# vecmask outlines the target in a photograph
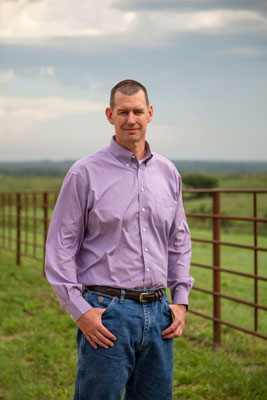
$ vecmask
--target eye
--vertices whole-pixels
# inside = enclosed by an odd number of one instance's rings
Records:
[[[144,114],[143,113],[143,111],[135,111],[135,114],[138,115]]]

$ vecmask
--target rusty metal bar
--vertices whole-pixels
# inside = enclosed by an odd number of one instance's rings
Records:
[[[27,253],[21,253],[21,256],[25,257],[39,261],[43,262],[43,258],[39,257],[35,256],[37,257],[34,257],[31,255]]]
[[[17,242],[17,238],[15,238],[17,237],[13,238],[11,236],[10,241],[15,242]],[[2,237],[8,241],[9,240],[9,236],[7,235],[3,235]]]
[[[44,218],[40,217],[36,217],[36,221],[39,222],[44,222]],[[26,217],[22,215],[21,214],[21,218],[22,222],[24,220],[25,222],[26,218]],[[34,217],[28,216],[28,220],[33,221],[34,221]],[[3,213],[4,216],[8,217],[10,215],[7,213]],[[16,214],[11,214],[11,218],[12,217],[16,218]],[[40,206],[39,208],[41,208]]]
[[[216,188],[214,189],[183,189],[183,192],[186,193],[207,193],[211,194],[218,193],[267,193],[267,189],[228,189],[220,188]]]
[[[254,274],[258,276],[258,253],[257,249],[254,249]],[[254,280],[254,303],[257,304],[258,302],[258,281],[256,277]],[[258,309],[256,306],[254,309],[254,330],[258,332]],[[254,246],[257,247],[258,243],[257,237],[258,235],[257,222],[255,219],[254,224]],[[253,192],[253,202],[254,216],[256,219],[257,215],[257,194]]]
[[[219,320],[221,319],[221,305],[220,298],[217,294],[221,292],[220,273],[219,269],[213,271],[213,291],[217,293],[213,295],[213,317]],[[221,345],[221,324],[214,320],[213,326],[214,334],[213,332],[214,338],[214,345]],[[213,265],[220,267],[220,243],[213,243]],[[216,217],[213,221],[213,240],[220,242],[220,219]],[[213,194],[213,214],[220,214],[220,194],[221,193],[217,192]]]
[[[44,192],[43,190],[23,190],[19,192],[22,194],[26,194],[24,193],[30,194],[37,193],[35,194],[40,194],[42,196]],[[57,194],[58,196],[58,190],[47,190],[45,191],[49,194]],[[3,193],[15,193],[17,192],[12,192],[7,190],[3,190],[3,191],[0,192]],[[252,192],[255,190],[250,191]]]
[[[16,206],[17,214],[16,229],[17,235],[16,233],[17,238],[16,251],[16,261],[17,265],[21,265],[21,194],[18,192],[16,195]]]
[[[239,276],[250,278],[257,278],[257,280],[267,281],[267,277],[262,276],[258,275],[250,274],[237,271],[224,268],[220,267],[207,265],[193,262],[192,261],[191,266],[194,266],[202,268],[214,270],[215,269],[220,269],[221,272],[224,272],[232,274]]]
[[[36,216],[36,193],[34,193],[33,196],[33,238],[34,236],[33,242],[34,240],[33,247],[33,257],[36,257],[36,251],[37,237],[37,233]]]
[[[5,246],[4,233],[5,235],[4,222],[4,208],[5,206],[4,195],[5,197],[4,193],[1,193],[1,198],[0,196],[1,202],[1,224],[2,232],[1,237],[2,241],[1,242],[1,246],[3,247]]]
[[[255,249],[259,251],[267,251],[267,247],[263,247],[248,245],[239,244],[230,242],[221,241],[209,239],[203,239],[191,237],[191,240],[196,242],[205,243],[217,244],[234,247],[239,248],[254,250]]]
[[[41,231],[41,228],[39,228],[39,230],[35,231],[38,233],[36,234],[43,235],[43,226]],[[33,233],[34,231],[34,229],[33,228],[29,228],[28,231],[29,233]],[[25,232],[27,230],[23,227],[21,227],[21,232]],[[23,220],[21,217],[21,221]]]
[[[11,218],[12,196],[11,194],[8,194],[8,225],[8,245],[11,249],[12,247],[11,237],[12,227],[12,218]]]
[[[27,245],[28,237],[28,230],[29,226],[28,217],[28,194],[27,192],[24,196],[24,200],[25,214],[24,221],[25,219],[25,225],[24,223],[25,229],[25,247],[24,249],[26,254],[28,251],[28,243]]]
[[[26,245],[26,244],[30,246],[33,246],[34,244],[34,242],[29,242],[31,241],[26,242],[26,241],[21,239],[20,242],[21,244]],[[36,248],[44,249],[43,248],[43,244],[40,244],[36,243]],[[17,243],[17,238],[11,238],[11,241],[15,243],[16,241]],[[7,239],[8,239],[8,236],[3,236]]]
[[[261,338],[267,340],[267,336],[254,331],[252,331],[230,323],[226,321],[217,319],[213,317],[207,315],[203,313],[193,310],[189,308],[188,311],[191,312],[191,313],[209,320],[216,321],[217,323],[225,325],[237,330],[241,331],[248,334]]]
[[[25,248],[26,245],[32,246],[35,244],[32,242],[28,241],[26,242],[25,240],[21,240],[21,244],[23,244]],[[39,249],[43,249],[43,244],[38,244],[37,242],[36,246],[37,250],[39,247]],[[24,254],[26,254],[25,251]]]
[[[25,257],[39,261],[41,261],[42,263],[43,260],[44,259],[36,256],[37,257],[35,257],[29,254],[28,254],[21,252],[20,255]],[[15,251],[7,247],[2,247],[2,249],[11,253],[15,253],[13,252]]]
[[[43,251],[43,260],[45,260],[45,249],[46,241],[48,230],[48,193],[46,192],[44,192],[43,197],[43,202],[44,220],[44,230]],[[44,269],[45,265],[43,265],[43,273],[45,276],[45,271]]]
[[[42,237],[43,237],[43,232],[39,231],[38,230],[37,235],[38,235]],[[7,235],[2,236],[7,240],[9,240],[9,236]],[[11,237],[10,239],[11,241],[15,241],[17,240],[14,236],[14,238]],[[25,244],[26,243],[24,239],[21,239],[21,243]],[[16,228],[15,226],[13,232],[16,233]],[[23,232],[22,228],[21,231],[22,232]]]
[[[238,216],[224,215],[220,214],[220,215],[212,213],[186,213],[187,218],[188,217],[199,218],[203,218],[203,219],[207,218],[214,219],[219,217],[220,219],[229,220],[243,221],[252,222],[256,221],[259,222],[267,223],[267,218],[247,217]]]
[[[214,296],[215,295],[221,298],[222,298],[233,301],[238,303],[243,304],[250,306],[255,307],[258,309],[263,309],[261,310],[267,311],[267,307],[259,304],[254,303],[231,296],[220,293],[202,288],[194,286],[193,289],[194,290],[199,291],[204,293],[209,294]]]

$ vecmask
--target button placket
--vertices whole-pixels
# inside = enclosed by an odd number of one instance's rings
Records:
[[[144,263],[144,286],[148,286],[151,284],[151,280],[149,248],[148,222],[148,212],[147,214],[148,206],[148,192],[146,189],[145,173],[145,169],[142,169],[140,165],[137,174],[139,193],[139,222],[141,239],[142,247],[142,251]]]

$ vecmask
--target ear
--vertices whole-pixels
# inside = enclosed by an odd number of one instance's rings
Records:
[[[111,107],[107,107],[105,111],[106,116],[108,120],[110,123],[110,124],[114,125],[113,116],[113,112]]]
[[[149,117],[148,118],[148,123],[152,120],[153,116],[153,106],[151,105],[149,105],[148,110]]]

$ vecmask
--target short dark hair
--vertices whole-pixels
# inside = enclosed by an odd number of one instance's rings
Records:
[[[148,107],[149,103],[149,100],[146,88],[140,83],[136,81],[131,79],[127,79],[120,82],[115,85],[112,89],[110,95],[110,107],[114,109],[115,103],[115,93],[118,91],[126,95],[130,95],[130,96],[136,93],[140,90],[144,92],[147,105]]]

